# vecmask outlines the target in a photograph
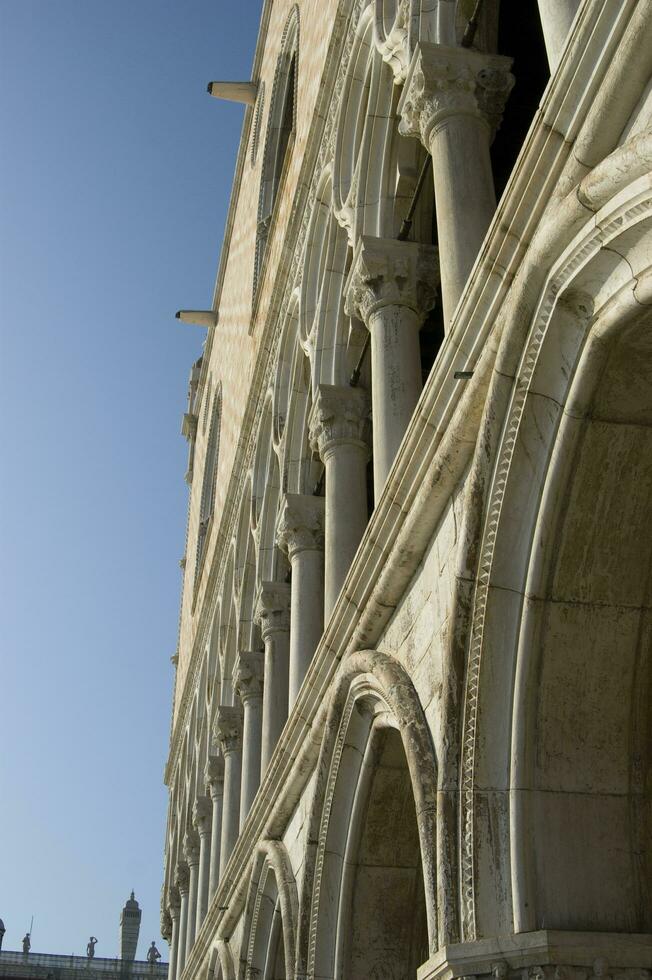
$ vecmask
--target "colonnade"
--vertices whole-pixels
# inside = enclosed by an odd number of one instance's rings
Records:
[[[360,235],[354,246],[342,299],[345,314],[360,321],[369,333],[371,390],[354,385],[318,384],[313,391],[306,438],[324,466],[323,497],[317,493],[284,493],[280,499],[275,542],[286,553],[290,568],[289,581],[258,581],[254,614],[264,649],[239,652],[233,675],[235,703],[218,706],[213,731],[216,753],[209,755],[203,775],[205,791],[197,796],[165,903],[171,952],[169,980],[178,980],[279,740],[366,528],[368,518],[367,463],[373,459],[374,501],[378,502],[422,389],[419,332],[441,289],[445,331],[449,326],[496,207],[489,148],[513,83],[509,58],[454,46],[450,44],[417,42],[408,68],[398,109],[400,134],[420,139],[433,161],[438,246]],[[539,0],[550,63],[555,64],[579,0]]]

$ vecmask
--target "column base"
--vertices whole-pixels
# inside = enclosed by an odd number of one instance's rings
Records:
[[[455,980],[461,978],[489,977],[493,980],[604,980],[645,980],[652,966],[652,934],[601,933],[543,930],[452,945],[442,948],[417,970],[417,980]]]

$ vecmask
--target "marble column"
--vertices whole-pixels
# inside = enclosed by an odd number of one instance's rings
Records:
[[[198,934],[206,914],[208,906],[210,873],[212,809],[211,800],[207,795],[200,795],[195,801],[192,814],[193,824],[199,836],[199,861],[195,929],[195,936]]]
[[[200,854],[200,842],[198,834],[193,830],[188,830],[184,837],[184,854],[189,870],[188,903],[187,913],[185,957],[186,962],[193,947],[195,937],[198,883],[198,877]]]
[[[290,584],[282,582],[262,582],[256,599],[255,619],[259,626],[265,648],[264,661],[263,712],[262,721],[261,776],[265,771],[288,716],[290,617]]]
[[[219,877],[222,877],[239,833],[240,791],[242,760],[242,706],[219,706],[215,728],[215,735],[219,743],[222,756],[224,760],[224,793],[223,797]]]
[[[236,666],[234,687],[243,704],[242,767],[239,827],[241,831],[260,783],[263,701],[263,682],[264,656],[263,652],[240,652]]]
[[[323,632],[324,620],[324,523],[325,503],[324,498],[310,495],[286,494],[283,499],[277,534],[279,546],[287,552],[291,567],[291,610],[288,709],[292,708]]]
[[[398,449],[412,416],[422,388],[419,332],[428,311],[434,306],[439,277],[438,252],[435,247],[409,242],[363,236],[358,240],[346,286],[345,312],[365,322],[371,336],[374,493],[375,501],[379,500]]]
[[[574,19],[579,6],[580,0],[538,0],[540,15],[547,55],[551,73],[555,70],[558,64]]]
[[[186,959],[187,926],[188,920],[188,898],[190,877],[188,865],[185,861],[181,861],[176,865],[175,876],[175,882],[180,898],[180,908],[177,949],[176,972],[177,979],[182,976]]]
[[[224,761],[222,756],[216,755],[209,755],[205,769],[205,780],[210,796],[212,807],[209,884],[209,902],[216,890],[219,880],[223,802],[224,780]]]
[[[445,325],[447,330],[495,210],[496,202],[489,148],[514,80],[510,72],[511,59],[462,48],[422,42],[416,45],[398,108],[401,119],[399,130],[403,135],[420,137],[425,147],[432,154],[441,274],[442,299]]]
[[[366,468],[370,455],[369,435],[370,431],[369,419],[371,407],[367,391],[358,387],[320,385],[311,411],[309,426],[311,448],[318,453],[326,469],[325,494],[325,566],[324,615],[327,623],[367,524],[368,517]]]
[[[171,921],[171,932],[170,951],[168,973],[168,980],[177,980],[178,961],[179,939],[180,911],[181,900],[178,888],[175,886],[171,886],[168,891],[168,908]]]

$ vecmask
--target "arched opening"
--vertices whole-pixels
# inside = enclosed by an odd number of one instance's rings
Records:
[[[195,583],[197,584],[203,560],[206,544],[214,512],[215,502],[216,482],[219,453],[222,407],[222,396],[221,385],[218,385],[213,398],[209,431],[203,473],[196,555]]]
[[[574,461],[555,491],[563,502],[549,547],[551,557],[533,630],[527,632],[537,664],[536,697],[531,684],[523,690],[531,715],[528,729],[532,743],[532,799],[527,821],[535,842],[532,890],[536,908],[535,928],[645,932],[652,928],[652,698],[652,314],[639,311],[625,328],[618,329],[608,346],[602,338],[587,350],[592,390],[585,403],[583,417],[576,433],[569,435]]]
[[[285,980],[286,976],[294,975],[295,941],[297,909],[296,885],[287,851],[281,841],[263,840],[259,845],[254,859],[247,897],[244,920],[244,939],[242,946],[239,974],[239,980]]]
[[[391,977],[397,980],[414,978],[419,965],[428,958],[428,937],[418,829],[410,776],[400,734],[392,727],[375,726],[369,734],[353,804],[342,875],[337,933],[336,976],[343,978]]]
[[[415,978],[417,969],[436,948],[437,914],[435,886],[436,860],[434,840],[436,767],[430,734],[416,693],[404,669],[393,659],[375,650],[350,656],[343,664],[331,700],[321,751],[308,834],[309,842],[305,862],[297,952],[297,974],[355,980],[372,977]]]

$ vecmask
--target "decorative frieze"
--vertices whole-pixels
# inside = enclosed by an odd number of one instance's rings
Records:
[[[436,247],[416,243],[362,236],[356,246],[350,271],[345,288],[346,297],[345,310],[347,315],[356,317],[369,326],[369,319],[383,307],[396,306],[411,308],[422,320],[435,303],[439,277],[438,251]]]
[[[407,75],[398,110],[401,117],[399,129],[402,135],[420,138],[426,148],[430,151],[432,135],[439,125],[450,116],[471,115],[484,121],[493,135],[498,130],[507,98],[515,82],[510,70],[512,59],[502,56],[482,53],[468,49],[421,42],[416,47]]]
[[[262,699],[264,671],[264,654],[260,652],[243,652],[239,655],[234,675],[234,688],[244,705],[251,699],[256,698]]]
[[[324,546],[324,498],[300,494],[286,494],[284,497],[277,532],[278,545],[288,554],[290,562],[296,554],[306,550],[321,551]]]
[[[323,461],[338,446],[346,443],[359,445],[362,449],[369,451],[371,405],[368,392],[361,388],[346,386],[320,385],[311,412],[309,422],[309,435],[311,448],[318,453]]]
[[[289,631],[290,625],[290,604],[291,588],[289,583],[282,582],[264,581],[260,586],[257,597],[254,617],[255,621],[260,627],[262,637],[264,641],[274,632]]]

